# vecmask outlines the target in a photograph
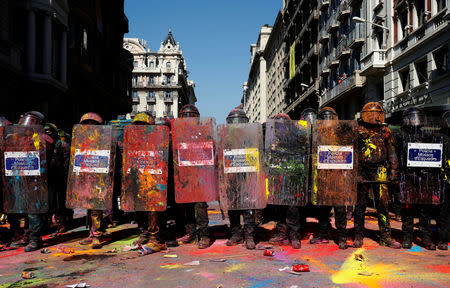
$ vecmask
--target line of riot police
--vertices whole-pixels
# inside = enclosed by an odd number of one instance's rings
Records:
[[[112,121],[107,126],[97,113],[86,113],[73,128],[71,140],[65,135],[60,135],[55,125],[46,123],[44,115],[35,111],[27,112],[15,126],[4,119],[0,127],[3,200],[4,212],[8,214],[11,230],[18,230],[19,215],[27,215],[29,228],[23,237],[11,245],[25,246],[25,252],[40,249],[46,215],[54,214],[58,232],[64,233],[73,214],[72,209],[88,209],[90,236],[79,243],[101,248],[106,228],[104,215],[113,224],[129,212],[135,213],[140,235],[134,244],[157,246],[168,240],[184,244],[196,241],[199,249],[209,247],[207,202],[219,201],[222,209],[228,211],[231,235],[226,244],[231,246],[244,242],[247,249],[255,249],[254,234],[257,216],[264,208],[277,207],[277,232],[268,242],[275,244],[290,242],[295,250],[301,247],[300,237],[308,211],[314,210],[318,220],[318,233],[311,239],[310,244],[329,243],[330,211],[334,209],[339,249],[347,249],[347,211],[354,209],[355,236],[353,247],[363,246],[365,212],[369,197],[373,198],[377,211],[381,245],[393,248],[410,248],[412,244],[414,211],[418,211],[422,245],[428,249],[437,249],[431,238],[430,219],[433,211],[438,210],[439,249],[447,250],[448,234],[449,155],[448,151],[449,111],[443,115],[441,129],[437,131],[428,128],[425,115],[419,107],[404,110],[402,127],[394,135],[385,123],[383,106],[372,102],[365,105],[358,120],[338,120],[337,113],[330,107],[322,108],[317,115],[313,109],[303,111],[301,120],[291,120],[287,114],[280,114],[263,124],[249,122],[243,109],[232,109],[223,125],[216,126],[214,118],[201,118],[197,107],[188,104],[182,108],[178,120],[155,119],[145,112],[138,113],[132,121]],[[388,205],[391,197],[402,203],[403,244],[392,240]],[[167,207],[176,212],[175,219],[181,233],[177,239],[162,237],[167,228]],[[243,230],[240,222],[241,213],[244,221]]]

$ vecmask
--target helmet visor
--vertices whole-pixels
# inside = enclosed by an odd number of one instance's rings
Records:
[[[422,127],[426,125],[427,125],[427,120],[426,115],[414,113],[404,116],[402,122],[403,122],[403,126],[407,126]]]

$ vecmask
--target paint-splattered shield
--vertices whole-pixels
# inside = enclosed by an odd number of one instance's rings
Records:
[[[3,192],[4,210],[8,213],[46,213],[49,207],[46,154],[46,143],[44,139],[44,131],[42,126],[7,126],[4,131],[5,137],[2,167],[3,181]]]
[[[177,203],[209,202],[218,200],[215,154],[215,142],[214,137],[215,119],[211,118],[206,118],[202,119],[196,118],[178,118],[173,123],[172,137],[173,141],[173,154],[175,189],[175,199]]]
[[[444,141],[443,137],[435,136],[421,131],[413,135],[402,132],[398,133],[396,138],[400,170],[400,178],[399,182],[400,194],[400,202],[410,204],[440,204],[444,201],[445,187],[445,181],[443,175],[440,171],[443,166],[443,157]]]
[[[167,200],[167,192],[169,140],[169,128],[165,126],[143,125],[130,125],[125,128],[123,146],[122,194],[121,201],[121,208],[125,211],[162,211],[166,210]]]
[[[1,126],[0,127],[0,164],[3,167],[4,159],[3,161],[4,145],[4,131],[5,127]],[[3,203],[3,181],[2,177],[0,178],[2,182],[0,184],[0,213],[4,212]],[[2,171],[2,176],[4,173],[2,170],[3,168],[0,171]]]
[[[276,120],[272,119],[267,121],[265,133],[265,164],[267,176],[266,183],[266,188],[268,192],[268,204],[278,205],[301,206],[305,206],[308,201],[309,144],[309,129],[306,121],[288,120]]]
[[[313,125],[312,144],[312,181],[311,202],[315,205],[334,205],[339,206],[355,204],[357,195],[357,168],[358,162],[356,157],[358,136],[357,129],[357,122],[353,120],[319,120]]]
[[[115,142],[112,133],[112,127],[103,125],[75,125],[72,132],[71,155],[67,190],[66,207],[70,209],[78,208],[98,210],[103,210],[110,209],[112,204],[112,199],[115,158]]]
[[[226,210],[264,209],[267,204],[267,197],[266,193],[263,151],[263,137],[261,124],[257,123],[248,123],[246,124],[236,124],[220,125],[218,130],[219,144],[218,148],[219,168],[219,193],[222,208]]]

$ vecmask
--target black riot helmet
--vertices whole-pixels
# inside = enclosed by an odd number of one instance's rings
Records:
[[[192,104],[185,104],[181,109],[179,115],[180,118],[199,118],[200,116],[200,114],[196,106]]]
[[[403,111],[402,120],[402,126],[405,127],[410,127],[419,128],[425,126],[427,123],[426,115],[424,111],[424,110],[418,107],[410,107]]]
[[[40,112],[36,111],[29,111],[22,115],[18,123],[19,126],[24,126],[39,125],[43,126],[45,124],[46,120],[45,116]]]
[[[322,107],[319,112],[318,119],[323,120],[338,120],[338,116],[336,112],[333,108],[329,107]]]
[[[314,124],[317,119],[317,110],[313,108],[305,108],[301,113],[301,117],[300,119],[308,122],[309,123]]]
[[[441,127],[444,129],[450,129],[450,110],[448,110],[442,115],[441,120]]]
[[[7,126],[13,125],[12,124],[8,119],[3,116],[0,116],[0,127]]]
[[[230,111],[226,119],[226,123],[229,124],[248,123],[249,121],[249,120],[244,110],[239,108],[237,108]]]

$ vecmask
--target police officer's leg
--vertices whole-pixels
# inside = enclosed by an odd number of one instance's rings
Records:
[[[338,238],[338,244],[340,249],[346,249],[348,248],[347,241],[347,233],[346,228],[347,224],[346,211],[346,207],[344,206],[334,206],[335,221],[335,225],[337,230]]]
[[[80,240],[80,244],[85,245],[91,244],[92,248],[95,249],[101,248],[100,239],[102,235],[102,221],[103,211],[101,210],[90,210],[90,215],[91,223],[90,234],[88,238],[81,241]]]
[[[210,239],[208,229],[209,220],[208,216],[207,207],[208,207],[206,202],[195,203],[196,222],[196,226],[199,238],[198,247],[198,248],[203,249],[209,247],[210,243]]]
[[[431,205],[417,205],[419,210],[419,228],[421,233],[422,241],[422,245],[428,250],[436,250],[436,246],[433,242],[432,239],[431,218],[431,211],[430,209],[434,207]]]
[[[226,243],[227,246],[233,246],[243,242],[242,228],[240,222],[240,217],[241,211],[239,210],[229,210],[228,213],[229,218],[230,226],[231,237],[230,238]]]
[[[330,225],[330,214],[332,207],[333,206],[319,206],[317,207],[318,217],[318,232],[317,236],[311,239],[310,242],[312,244],[324,244],[329,243],[328,236],[329,229]]]
[[[195,203],[188,203],[187,204],[183,204],[180,208],[184,209],[185,221],[185,226],[186,234],[182,237],[177,239],[178,243],[185,244],[190,243],[194,241],[196,237],[196,226],[195,207]]]
[[[276,215],[273,215],[276,220],[276,233],[269,239],[269,243],[277,245],[280,245],[287,244],[288,240],[288,227],[286,221],[287,214],[286,207],[287,206],[281,206],[277,205],[276,208],[275,205],[271,205],[275,209],[270,210],[275,211]]]
[[[256,245],[255,244],[254,235],[255,223],[255,219],[254,210],[244,210],[243,213],[244,227],[244,231],[246,248],[249,249],[255,249]]]
[[[296,249],[300,249],[301,247],[300,236],[301,225],[300,220],[300,213],[299,211],[300,207],[294,206],[289,206],[287,207],[286,208],[286,223],[289,229],[289,240],[290,238],[292,248]]]
[[[38,249],[42,246],[42,240],[41,236],[44,228],[43,214],[30,214],[28,215],[30,226],[29,230],[30,230],[29,236],[30,234],[30,240],[29,244],[25,247],[24,251],[29,252],[34,251]]]
[[[354,213],[354,227],[355,231],[354,248],[361,248],[363,244],[365,220],[365,213],[367,204],[367,200],[369,192],[371,185],[367,184],[359,184],[358,187],[357,202],[355,206]]]
[[[143,211],[137,211],[136,214],[136,219],[140,233],[139,238],[135,241],[132,243],[135,245],[142,245],[148,242],[150,237],[149,228],[149,212]]]
[[[388,200],[389,202],[388,186],[385,184],[375,184],[373,193],[378,216],[378,223],[381,236],[380,243],[381,246],[387,246],[396,249],[400,249],[402,245],[391,238],[391,229],[388,211]]]
[[[403,238],[402,247],[406,249],[410,249],[412,246],[413,238],[414,222],[414,218],[412,206],[410,205],[403,204],[402,207],[401,218],[402,222],[402,226]]]
[[[448,250],[448,235],[450,223],[450,215],[449,211],[450,207],[449,208],[450,198],[450,185],[446,184],[446,193],[445,198],[443,203],[439,205],[438,210],[438,215],[436,218],[437,225],[439,237],[439,240],[438,249],[443,250]]]

